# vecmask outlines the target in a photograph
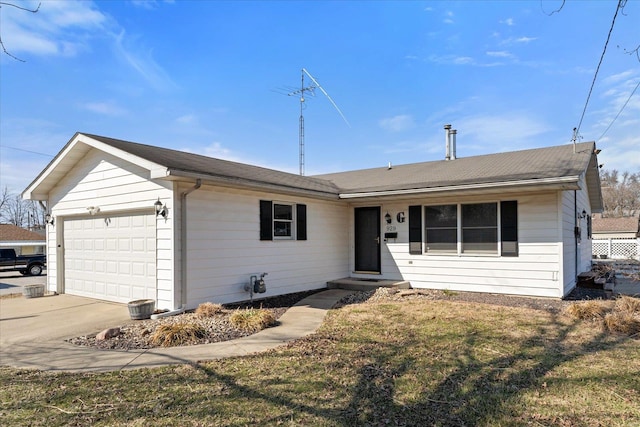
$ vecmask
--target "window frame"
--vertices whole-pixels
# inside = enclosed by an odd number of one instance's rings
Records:
[[[288,241],[292,240],[299,241],[307,241],[307,204],[301,203],[267,200],[259,200],[259,233],[260,241]],[[282,205],[290,207],[291,218],[276,218],[276,205]],[[289,223],[290,235],[280,236],[275,235],[278,223]]]
[[[424,247],[424,252],[434,254],[457,254],[459,237],[458,233],[459,223],[459,208],[458,204],[441,204],[439,205],[426,205],[423,207],[424,217],[424,233],[423,237]],[[452,219],[455,225],[447,224],[434,224],[433,226],[429,226],[427,218],[428,218],[427,210],[432,209],[439,209],[443,211],[454,206],[453,219]],[[453,229],[455,236],[455,240],[446,242],[438,241],[434,243],[429,240],[430,231],[442,235],[447,232],[451,232]],[[446,249],[429,246],[432,245],[452,245],[452,248]]]
[[[296,214],[295,203],[275,201],[273,201],[272,206],[272,220],[273,240],[294,240],[296,235]],[[289,209],[290,218],[276,218],[276,206],[288,207]],[[278,229],[277,224],[288,224],[289,231],[289,235],[280,235],[276,234]]]
[[[460,203],[458,207],[460,215],[459,237],[460,247],[459,249],[461,254],[485,255],[499,255],[500,232],[499,231],[500,226],[499,221],[499,202],[485,202],[483,203]],[[494,222],[490,224],[469,224],[465,225],[465,220],[470,221],[477,221],[477,215],[470,219],[465,214],[465,207],[470,208],[473,206],[493,206],[494,211],[491,212]],[[465,234],[470,233],[477,235],[480,234],[486,234],[487,230],[495,238],[487,242],[483,241],[477,242],[469,241],[465,241]],[[465,245],[471,246],[474,245],[493,245],[493,249],[484,249],[472,248],[466,249]]]
[[[518,231],[519,220],[517,200],[493,200],[477,202],[463,202],[420,205],[409,206],[410,235],[409,242],[409,254],[435,256],[439,255],[465,257],[463,256],[514,257],[519,257],[519,249],[518,244],[519,240]],[[484,204],[495,204],[495,226],[481,226],[477,229],[487,228],[495,230],[495,250],[464,250],[463,205],[481,205]],[[441,251],[428,248],[427,233],[428,228],[427,217],[427,208],[437,206],[456,206],[457,218],[457,232],[456,251]]]

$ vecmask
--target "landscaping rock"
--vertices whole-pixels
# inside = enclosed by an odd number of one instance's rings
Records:
[[[109,328],[104,330],[97,334],[95,338],[97,341],[101,341],[110,339],[116,337],[120,334],[120,328],[114,327],[116,328]]]

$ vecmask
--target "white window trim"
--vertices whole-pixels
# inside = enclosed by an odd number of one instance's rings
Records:
[[[296,203],[287,202],[273,201],[272,204],[272,220],[273,224],[272,228],[273,240],[296,240]],[[276,205],[289,206],[291,210],[291,220],[277,219],[275,213]],[[291,224],[291,236],[276,236],[276,222],[287,222]]]

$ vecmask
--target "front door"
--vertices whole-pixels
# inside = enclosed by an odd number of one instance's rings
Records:
[[[355,208],[354,214],[355,228],[355,271],[359,272],[380,273],[380,207],[364,207],[362,208]]]

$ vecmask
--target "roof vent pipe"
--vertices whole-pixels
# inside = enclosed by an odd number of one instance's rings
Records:
[[[445,134],[445,144],[446,148],[445,155],[445,160],[450,160],[451,156],[450,135],[451,124],[446,124],[445,126],[444,124]]]
[[[450,132],[451,144],[450,142],[451,160],[455,160],[456,158],[456,138],[457,130],[453,129]]]

